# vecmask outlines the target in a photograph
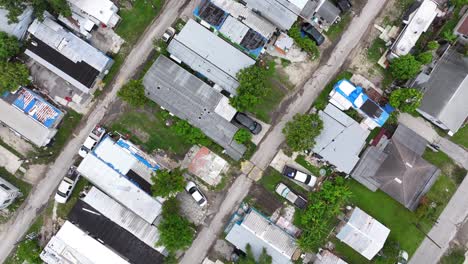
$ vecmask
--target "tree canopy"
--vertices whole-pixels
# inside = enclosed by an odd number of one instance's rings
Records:
[[[421,62],[415,59],[413,55],[409,54],[394,59],[391,63],[390,66],[390,70],[394,78],[401,80],[407,80],[412,78],[416,76],[419,72],[421,68]]]
[[[183,172],[178,168],[171,171],[163,169],[157,170],[154,176],[151,178],[154,184],[151,187],[154,196],[167,198],[181,191],[183,191],[186,184],[185,180],[183,176]]]
[[[191,223],[185,218],[179,214],[179,204],[178,199],[172,198],[165,201],[162,208],[162,219],[158,227],[160,233],[160,237],[157,245],[161,245],[165,246],[170,253],[174,253],[178,250],[186,249],[190,246],[194,238],[194,230]]]
[[[125,101],[129,104],[136,107],[140,107],[143,106],[148,103],[148,99],[145,94],[145,89],[143,85],[142,80],[131,80],[126,84],[119,90],[117,94],[121,99]]]
[[[71,10],[67,0],[0,0],[0,6],[8,11],[8,16],[9,22],[18,22],[18,18],[24,11],[28,5],[32,5],[34,12],[37,17],[42,17],[45,10],[48,10],[53,13],[60,14],[66,17],[71,17]]]
[[[426,52],[425,52],[418,54],[417,59],[420,63],[424,65],[427,64],[431,63],[433,58],[432,52],[428,51]]]
[[[320,52],[315,42],[309,38],[307,37],[303,37],[301,33],[300,25],[297,23],[295,23],[288,32],[289,36],[294,39],[295,43],[302,49],[310,55],[312,59],[318,58]]]
[[[29,71],[27,67],[22,63],[10,62],[0,62],[0,71],[3,74],[0,74],[0,93],[7,91],[13,91],[19,88],[19,86],[22,86],[30,84],[29,75]]]
[[[430,50],[434,50],[438,49],[440,45],[439,44],[437,41],[430,41],[427,45],[427,49]]]
[[[191,124],[184,120],[180,119],[178,119],[173,126],[174,132],[179,136],[180,136],[185,139],[188,143],[193,144],[199,144],[201,145],[208,146],[212,143],[211,142],[202,131],[198,128],[191,125]]]
[[[247,142],[251,141],[252,137],[252,135],[247,129],[243,128],[241,128],[235,133],[234,138],[235,141],[241,144],[247,143]]]
[[[400,88],[402,89],[395,90],[391,93],[389,99],[390,105],[398,109],[403,112],[411,113],[416,111],[416,109],[420,106],[422,99],[423,95],[419,90],[412,88]]]
[[[285,136],[287,145],[294,151],[301,151],[311,149],[315,144],[315,139],[321,132],[323,128],[323,122],[317,114],[296,114],[293,118],[293,120],[288,122],[284,128],[283,133]]]
[[[264,247],[261,254],[259,257],[258,261],[256,260],[254,255],[250,244],[247,244],[245,250],[246,256],[243,256],[239,259],[238,264],[271,264],[272,262],[272,258],[267,252],[265,248]]]
[[[237,89],[237,95],[230,100],[231,105],[240,111],[245,111],[254,108],[261,100],[261,98],[265,97],[268,93],[268,86],[267,79],[268,71],[264,68],[255,65],[249,67],[241,70],[237,75],[239,83],[239,87]]]
[[[19,53],[20,51],[19,42],[17,38],[13,36],[9,36],[6,32],[0,31],[0,61],[2,61],[6,60]]]

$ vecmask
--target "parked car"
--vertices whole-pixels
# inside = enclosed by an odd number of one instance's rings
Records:
[[[316,46],[320,46],[325,40],[325,38],[315,27],[308,23],[304,23],[302,27],[302,31],[318,45]]]
[[[317,178],[304,172],[298,170],[289,166],[285,165],[282,174],[285,176],[292,179],[305,184],[311,187],[312,187],[316,184]]]
[[[344,13],[348,11],[352,8],[352,5],[350,1],[348,0],[338,0],[337,3],[338,8],[340,9],[342,13]]]
[[[194,182],[190,181],[189,181],[186,186],[185,188],[186,190],[192,197],[197,203],[200,207],[203,207],[207,205],[207,200],[203,193],[202,193]]]
[[[169,42],[170,39],[175,35],[176,31],[174,28],[170,27],[166,29],[166,30],[162,36],[162,40],[165,42]]]
[[[296,194],[292,191],[283,183],[279,183],[276,187],[276,191],[279,195],[283,197],[292,203],[296,206],[301,209],[305,209],[307,202],[304,198],[299,195]]]
[[[400,250],[399,252],[397,264],[407,264],[408,262],[409,256],[407,252],[403,250]]]
[[[86,156],[99,142],[102,139],[106,132],[105,128],[104,128],[100,126],[96,126],[92,131],[88,137],[86,139],[82,146],[79,150],[78,153],[81,157],[85,158]]]
[[[253,134],[258,134],[261,132],[262,128],[261,124],[260,124],[245,114],[240,112],[236,114],[234,118],[239,124],[246,128]]]
[[[55,201],[59,203],[66,203],[70,196],[75,186],[78,181],[80,176],[75,166],[73,166],[69,168],[67,175],[65,175],[58,188],[55,197]]]

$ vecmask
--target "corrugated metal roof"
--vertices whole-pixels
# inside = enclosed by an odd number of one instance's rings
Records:
[[[300,8],[286,0],[244,0],[248,7],[260,13],[261,17],[262,16],[274,24],[282,30],[289,30],[296,21],[298,16],[302,12]]]
[[[370,260],[382,249],[387,238],[390,232],[390,230],[375,219],[357,207],[356,207],[346,225],[342,227],[337,236],[338,239],[345,243],[365,257]]]

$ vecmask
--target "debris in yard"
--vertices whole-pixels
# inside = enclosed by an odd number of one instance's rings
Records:
[[[182,164],[182,168],[187,168],[190,173],[198,177],[211,186],[215,186],[219,184],[222,178],[222,176],[229,168],[228,162],[207,148],[194,145],[189,151],[186,156]]]

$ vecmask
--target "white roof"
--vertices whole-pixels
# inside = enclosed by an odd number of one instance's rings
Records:
[[[269,221],[264,217],[255,211],[253,209],[244,219],[241,224],[235,224],[226,236],[226,240],[233,244],[238,248],[245,251],[246,245],[250,244],[253,254],[258,258],[264,247],[272,259],[272,264],[283,264],[292,263],[291,259],[298,248],[294,239],[279,227]]]
[[[28,5],[21,15],[17,17],[18,21],[17,23],[9,23],[8,14],[9,13],[6,9],[0,8],[0,31],[6,32],[8,34],[17,37],[18,39],[22,39],[27,31],[29,25],[33,20],[33,8]]]
[[[324,110],[319,112],[319,115],[323,122],[323,129],[319,136],[315,139],[316,143],[313,149],[313,152],[317,153],[330,163],[334,165],[340,172],[350,173],[359,160],[359,154],[364,146],[370,131],[358,123],[350,117],[331,104],[328,104]]]
[[[111,61],[112,60],[103,53],[89,44],[72,33],[66,30],[60,25],[48,17],[45,17],[43,23],[37,19],[32,23],[28,30],[31,34],[75,63],[84,61],[99,72],[103,72]]]
[[[83,12],[95,18],[104,24],[109,26],[113,26],[115,18],[117,15],[118,9],[111,0],[68,0],[68,2],[80,9]]]
[[[233,107],[231,105],[228,98],[224,96],[222,96],[221,99],[215,109],[215,113],[216,113],[228,121],[231,121],[237,112],[237,110]]]
[[[146,193],[130,181],[124,176],[120,174],[107,163],[99,158],[92,151],[82,161],[78,168],[78,172],[93,183],[97,187],[106,193],[120,203],[138,215],[149,223],[153,223],[161,211],[161,203],[157,200]]]
[[[290,2],[296,6],[301,10],[303,9],[309,0],[289,0],[289,2]]]
[[[66,221],[56,235],[51,239],[42,252],[40,256],[43,261],[49,264],[80,263],[78,264],[99,264],[103,263],[122,264],[129,264],[129,263],[110,249],[100,242],[91,237],[70,222]]]
[[[249,27],[248,27],[244,24],[235,18],[231,16],[228,16],[225,20],[220,29],[219,30],[220,33],[227,37],[231,40],[236,43],[241,43],[245,36],[249,30]]]
[[[370,260],[382,249],[387,238],[390,232],[390,230],[375,219],[357,207],[356,207],[346,225],[342,227],[337,236],[337,238],[348,245],[369,260]]]
[[[118,145],[109,137],[105,137],[99,144],[94,151],[95,155],[104,161],[112,165],[114,169],[124,175],[126,175],[130,170],[137,162],[136,158],[127,151]]]
[[[150,224],[131,211],[124,207],[113,199],[95,187],[92,187],[88,194],[82,200],[104,215],[104,216],[128,231],[146,244],[162,253],[165,247],[157,246],[155,245],[159,240],[159,232],[156,226]]]
[[[410,16],[409,22],[401,33],[397,40],[392,47],[392,51],[398,56],[407,55],[414,46],[420,37],[422,33],[426,32],[426,31],[432,23],[432,22],[437,15],[439,11],[437,4],[431,0],[424,0],[420,7],[412,14]]]

